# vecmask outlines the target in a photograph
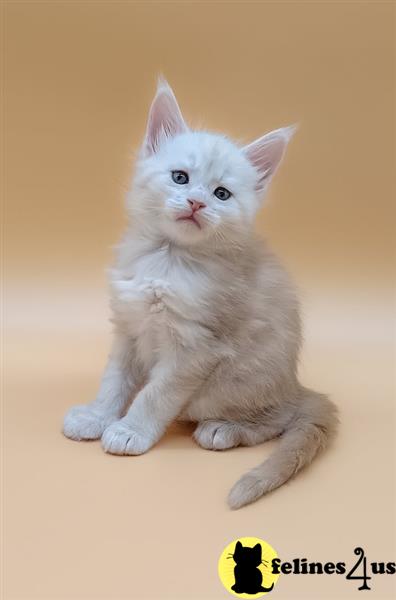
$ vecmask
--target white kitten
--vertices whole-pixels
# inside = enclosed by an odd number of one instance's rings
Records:
[[[232,509],[241,507],[282,484],[313,459],[335,429],[337,421],[335,407],[326,397],[300,386],[296,375],[300,336],[298,305],[292,285],[275,258],[253,234],[253,220],[270,181],[281,161],[294,128],[279,129],[242,148],[221,135],[188,130],[171,88],[161,79],[150,112],[146,135],[127,202],[130,225],[119,247],[117,260],[111,276],[113,321],[115,326],[114,344],[97,398],[90,404],[72,408],[65,417],[63,432],[75,440],[101,438],[104,450],[111,453],[136,455],[146,452],[157,442],[171,422],[178,418],[198,423],[193,437],[203,448],[221,450],[241,445],[254,445],[282,435],[277,448],[268,460],[242,477],[231,490],[228,501]]]

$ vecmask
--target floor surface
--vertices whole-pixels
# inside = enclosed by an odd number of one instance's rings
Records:
[[[109,343],[109,330],[95,331],[94,323],[106,323],[106,302],[104,292],[98,291],[90,309],[81,301],[81,321],[85,321],[85,329],[70,331],[66,315],[63,329],[46,331],[33,329],[9,336],[5,407],[6,592],[5,599],[136,600],[220,600],[228,597],[217,576],[217,561],[224,546],[240,536],[255,536],[270,542],[283,560],[306,557],[311,561],[345,561],[352,566],[355,546],[363,546],[370,561],[395,560],[395,453],[391,348],[387,343],[386,321],[378,322],[368,310],[342,312],[324,302],[312,303],[301,370],[304,383],[329,392],[341,411],[340,433],[332,447],[294,480],[254,504],[233,513],[225,503],[226,494],[240,474],[262,461],[275,442],[223,452],[204,451],[193,442],[189,426],[175,426],[151,452],[139,457],[117,457],[104,454],[98,442],[77,443],[64,438],[60,432],[63,415],[70,405],[88,401],[94,396]],[[326,576],[325,587],[319,576],[281,576],[275,590],[281,598],[361,599],[357,584],[340,576]],[[372,579],[372,598],[394,599],[396,578],[388,575]],[[51,311],[68,305],[75,320],[76,299],[56,297],[45,313],[47,322],[51,322]],[[371,318],[371,338],[360,333]],[[322,326],[325,315],[329,325]]]

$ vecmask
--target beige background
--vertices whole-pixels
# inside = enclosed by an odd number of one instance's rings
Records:
[[[217,578],[217,560],[224,546],[239,536],[259,536],[270,542],[284,560],[302,556],[314,561],[346,561],[352,566],[354,546],[363,545],[370,561],[395,560],[395,458],[394,195],[394,9],[392,2],[56,2],[14,2],[2,3],[5,41],[5,165],[6,350],[4,394],[5,502],[4,599],[92,600],[143,599],[224,600],[229,597]],[[247,141],[272,128],[298,121],[301,125],[271,192],[270,202],[258,218],[258,229],[267,236],[300,285],[304,311],[306,338],[301,367],[302,381],[330,394],[341,408],[342,428],[333,448],[293,482],[248,508],[233,513],[226,508],[225,496],[239,475],[269,454],[270,445],[221,453],[204,452],[191,441],[189,429],[174,429],[147,456],[126,458],[104,455],[98,443],[75,444],[59,434],[63,414],[70,405],[88,401],[94,396],[110,342],[105,269],[123,225],[123,198],[136,148],[144,130],[146,114],[159,71],[169,79],[189,120]],[[281,576],[274,594],[281,598],[362,598],[356,583],[339,576]],[[395,575],[372,579],[369,598],[395,598]]]

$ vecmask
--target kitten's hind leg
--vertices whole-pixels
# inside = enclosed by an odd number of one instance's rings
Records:
[[[194,438],[199,445],[206,449],[215,450],[223,450],[238,446],[252,446],[272,439],[280,435],[283,431],[279,426],[275,426],[259,424],[246,424],[223,420],[214,420],[210,419],[199,423],[194,433]]]
[[[231,588],[234,592],[240,594],[240,593],[244,593],[243,590],[243,588],[237,586],[237,584],[234,584]]]

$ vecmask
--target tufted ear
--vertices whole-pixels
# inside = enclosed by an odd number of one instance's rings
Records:
[[[243,150],[248,159],[256,169],[259,176],[257,186],[257,191],[263,191],[269,181],[276,171],[285,153],[286,147],[297,128],[294,124],[293,126],[281,128],[273,131],[259,138],[243,148]]]
[[[189,130],[184,120],[175,96],[171,88],[165,79],[159,77],[156,95],[150,108],[146,133],[143,145],[143,150],[144,154],[149,155],[155,153],[164,139],[171,137]]]

